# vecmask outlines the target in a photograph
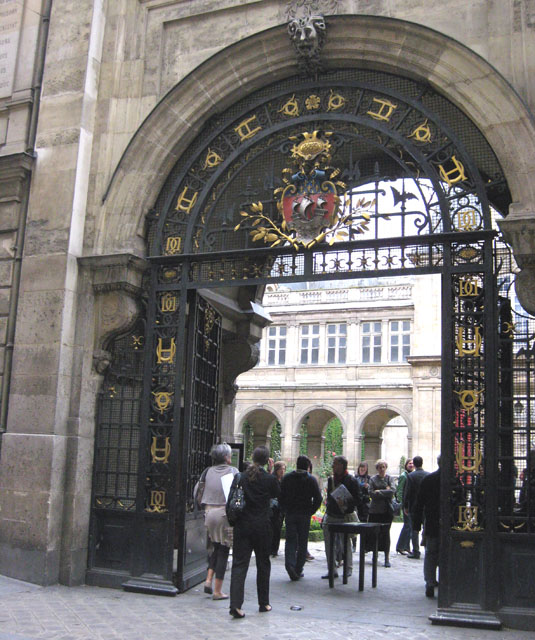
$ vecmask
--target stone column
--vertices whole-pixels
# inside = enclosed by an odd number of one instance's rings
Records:
[[[84,581],[87,528],[79,519],[83,510],[87,526],[88,501],[76,501],[90,485],[92,461],[93,407],[81,405],[81,378],[91,366],[92,353],[86,354],[85,321],[87,311],[78,272],[77,256],[82,255],[92,153],[104,20],[102,1],[78,0],[74,11],[72,0],[55,0],[53,4],[41,96],[39,119],[35,146],[37,162],[32,176],[20,286],[7,431],[2,441],[2,463],[0,467],[0,573],[42,584]]]
[[[285,402],[284,407],[284,423],[281,427],[281,429],[284,433],[284,441],[281,437],[282,459],[290,463],[292,461],[293,451],[293,414],[295,405],[294,402]]]

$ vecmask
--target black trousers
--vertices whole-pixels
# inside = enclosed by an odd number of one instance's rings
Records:
[[[271,566],[270,557],[272,538],[272,527],[270,521],[267,517],[253,520],[245,519],[238,522],[234,528],[233,547],[233,555],[230,592],[230,608],[241,609],[244,599],[244,586],[253,550],[256,558],[257,576],[256,582],[257,586],[258,605],[269,605],[269,586]]]
[[[306,559],[308,540],[310,525],[310,515],[290,514],[286,514],[286,534],[285,557],[285,564],[286,568],[291,567],[298,574],[302,573]]]
[[[225,575],[226,569],[230,548],[219,543],[212,543],[213,547],[213,551],[209,557],[208,568],[214,570],[215,576],[218,579],[223,580]]]
[[[273,533],[272,537],[271,552],[272,555],[276,555],[279,550],[281,535],[281,530],[283,522],[283,515],[277,508],[271,516],[271,522]]]

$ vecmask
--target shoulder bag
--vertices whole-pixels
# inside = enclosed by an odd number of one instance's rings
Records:
[[[202,500],[204,492],[205,486],[206,476],[210,467],[207,467],[202,473],[198,483],[194,498],[195,498],[195,506],[200,509],[202,506]]]
[[[245,500],[241,474],[240,473],[236,475],[230,490],[226,505],[226,515],[230,526],[234,526],[240,518],[245,507]]]

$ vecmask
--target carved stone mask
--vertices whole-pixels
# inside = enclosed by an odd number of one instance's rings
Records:
[[[326,25],[323,16],[316,15],[292,19],[288,25],[288,31],[291,40],[298,53],[303,56],[310,57],[318,55],[324,41],[326,32]]]

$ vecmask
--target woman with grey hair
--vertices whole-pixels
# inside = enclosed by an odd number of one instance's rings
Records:
[[[205,516],[205,524],[212,549],[209,556],[207,576],[204,586],[204,592],[211,595],[214,600],[228,599],[229,595],[222,593],[222,587],[232,540],[232,529],[228,522],[225,511],[226,499],[221,479],[228,474],[236,475],[239,471],[230,465],[231,459],[231,448],[227,443],[213,445],[210,454],[214,465],[204,471],[194,490],[194,500],[204,508]],[[211,587],[215,577],[214,589]]]
[[[375,465],[378,474],[371,477],[369,483],[369,492],[371,499],[368,522],[388,524],[388,527],[382,527],[379,536],[378,551],[383,551],[385,556],[384,567],[391,567],[389,558],[390,548],[390,529],[393,519],[393,512],[391,506],[392,498],[395,492],[395,485],[393,480],[386,472],[388,465],[384,459],[378,459]]]

